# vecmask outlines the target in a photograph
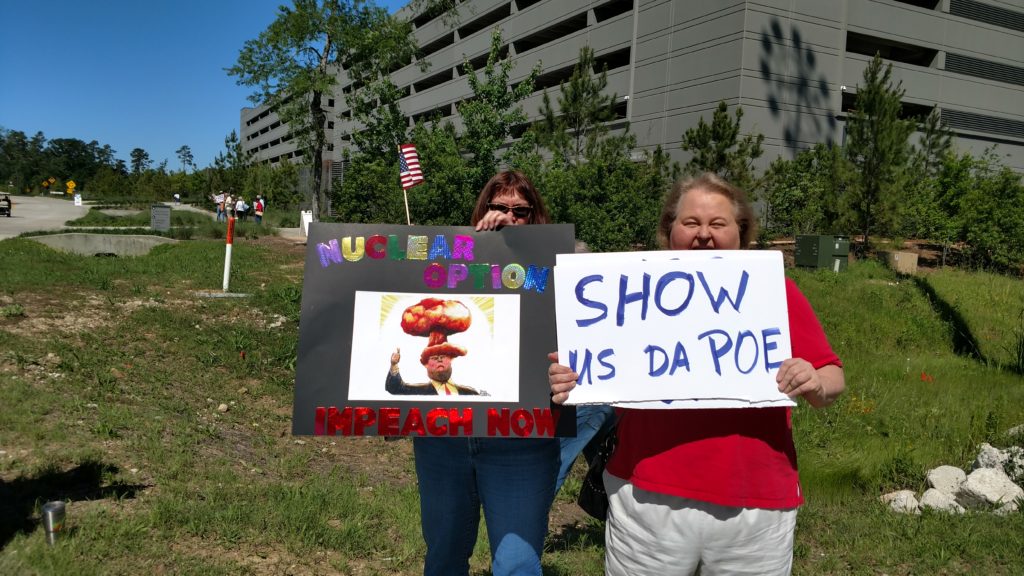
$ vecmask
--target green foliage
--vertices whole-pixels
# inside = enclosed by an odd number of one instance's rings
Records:
[[[405,219],[401,188],[397,183],[397,166],[394,162],[366,154],[355,154],[347,167],[345,180],[335,184],[332,206],[338,219],[343,222],[366,223],[404,223]],[[414,189],[413,195],[417,193],[420,187]]]
[[[667,154],[658,149],[653,153],[646,154],[642,161],[634,162],[630,154],[636,142],[632,135],[610,137],[597,143],[582,163],[572,164],[553,162],[542,167],[534,176],[538,188],[544,192],[555,221],[575,223],[577,238],[586,242],[593,251],[622,251],[656,248],[655,227],[661,205],[661,199],[672,180],[674,167]]]
[[[294,0],[294,7],[280,6],[277,18],[256,38],[245,43],[234,66],[227,69],[228,74],[237,77],[237,83],[257,89],[250,98],[255,104],[265,104],[273,108],[299,142],[312,175],[312,207],[315,217],[319,219],[326,207],[323,198],[321,164],[327,146],[325,101],[337,82],[336,67],[358,69],[358,60],[370,53],[365,51],[368,30],[359,30],[368,22],[380,17],[381,9],[359,0]]]
[[[531,92],[537,69],[514,89],[507,83],[513,61],[502,57],[500,31],[493,32],[488,61],[481,78],[466,63],[466,71],[475,95],[460,106],[465,129],[460,135],[450,122],[417,123],[410,136],[416,145],[426,178],[425,182],[407,191],[409,209],[413,223],[427,225],[466,225],[479,191],[498,169],[498,152],[515,125],[527,118],[517,103]],[[403,195],[397,181],[397,148],[384,151],[371,148],[366,151],[352,154],[346,178],[333,197],[335,212],[341,221],[405,223]],[[508,152],[508,158],[521,157],[528,144],[520,142]]]
[[[914,122],[900,118],[903,90],[900,82],[892,83],[892,64],[883,65],[881,57],[876,55],[864,72],[864,85],[858,88],[855,105],[847,124],[846,155],[857,170],[854,185],[847,188],[845,198],[845,216],[849,224],[864,236],[864,246],[869,246],[871,232],[887,232],[892,230],[890,215],[894,214],[895,201],[900,197],[901,172],[909,156],[909,136],[914,132]]]
[[[540,112],[543,119],[535,128],[538,143],[552,152],[556,158],[568,165],[582,161],[584,156],[607,131],[603,124],[615,118],[616,94],[603,94],[607,84],[607,64],[596,77],[593,72],[595,65],[593,51],[588,45],[580,49],[579,57],[569,81],[560,83],[560,94],[557,99],[558,107],[552,106],[548,92],[544,91]]]
[[[297,165],[288,162],[283,162],[274,167],[264,163],[254,163],[247,166],[244,171],[245,180],[241,190],[244,197],[254,199],[257,195],[261,196],[278,210],[297,206],[301,200],[302,196],[298,186],[299,177]]]
[[[382,158],[393,155],[404,138],[408,123],[407,116],[402,112],[398,103],[404,94],[391,80],[391,73],[411,63],[416,49],[411,22],[390,16],[384,8],[367,6],[353,14],[354,24],[345,28],[344,66],[354,88],[345,95],[345,100],[352,112],[352,117],[362,126],[352,133],[352,142],[357,151]]]
[[[234,195],[240,193],[245,183],[249,158],[242,147],[236,131],[232,130],[225,138],[224,143],[225,149],[216,156],[212,167],[208,172],[209,184],[211,192],[223,190]]]
[[[0,318],[21,317],[25,316],[25,311],[23,305],[16,303],[0,306]]]
[[[534,83],[541,70],[539,61],[524,79],[511,87],[508,79],[515,63],[508,57],[501,59],[502,33],[497,27],[492,33],[490,52],[481,78],[466,59],[462,66],[474,95],[460,104],[458,110],[463,120],[465,128],[458,141],[460,150],[468,156],[469,181],[472,190],[479,191],[497,171],[498,165],[497,153],[511,133],[513,128],[527,120],[527,116],[518,103],[529,96],[533,91]]]
[[[839,147],[831,144],[818,144],[814,148],[800,152],[793,160],[778,159],[773,162],[762,181],[765,210],[763,230],[770,236],[794,236],[800,234],[826,234],[842,232],[834,226],[839,217],[841,195],[849,184],[850,169]]]
[[[152,162],[147,151],[141,148],[134,148],[130,153],[131,171],[133,175],[139,175],[149,168]]]
[[[927,177],[935,177],[938,173],[947,157],[953,150],[953,134],[935,106],[921,124],[920,129],[921,134],[917,145],[912,147],[911,158],[912,163]]]
[[[605,70],[595,76],[592,50],[583,48],[569,82],[562,84],[557,108],[553,107],[546,91],[541,111],[544,119],[528,132],[520,143],[525,148],[534,141],[551,152],[553,159],[545,163],[538,153],[509,154],[509,162],[528,173],[545,196],[553,220],[575,224],[576,236],[596,251],[650,249],[655,247],[654,223],[658,218],[662,196],[678,169],[660,148],[641,156],[636,151],[636,138],[626,130],[622,134],[610,135],[605,124],[614,118],[615,95],[602,94],[607,83]]]
[[[706,172],[713,172],[743,189],[753,196],[756,191],[758,183],[753,174],[753,162],[763,154],[762,144],[764,139],[763,134],[749,134],[740,139],[741,120],[743,116],[743,109],[737,105],[733,118],[729,117],[726,101],[720,101],[709,125],[701,116],[696,127],[686,130],[682,137],[680,147],[685,151],[692,153],[692,157],[682,169],[685,174],[694,175]]]
[[[1024,262],[1024,246],[1020,241],[1024,236],[1024,186],[1021,175],[1004,166],[998,166],[990,156],[981,160],[971,159],[974,164],[969,186],[959,198],[959,220],[962,238],[967,244],[967,256],[969,264],[1022,274]]]
[[[194,167],[194,158],[191,149],[188,145],[183,145],[176,150],[176,153],[182,166],[182,172],[186,172],[190,166]]]

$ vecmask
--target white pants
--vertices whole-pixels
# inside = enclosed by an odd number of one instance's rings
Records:
[[[777,510],[729,507],[641,490],[629,483],[605,472],[604,481],[609,498],[609,512],[606,527],[606,576],[655,576],[692,575],[700,565],[702,576],[743,575],[790,575],[792,561],[793,537],[797,514],[797,509]]]

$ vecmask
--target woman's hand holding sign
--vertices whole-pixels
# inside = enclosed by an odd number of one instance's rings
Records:
[[[560,405],[564,403],[572,389],[575,388],[578,375],[568,367],[558,363],[558,352],[552,352],[548,354],[548,359],[552,362],[548,370],[549,380],[552,396],[552,402]]]
[[[801,396],[816,408],[828,406],[838,397],[845,387],[843,370],[835,365],[827,365],[817,369],[804,359],[796,358],[790,358],[782,363],[777,374],[778,390],[791,398]]]

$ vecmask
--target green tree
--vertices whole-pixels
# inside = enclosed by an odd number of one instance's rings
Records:
[[[581,161],[588,147],[592,147],[605,132],[604,123],[615,118],[616,94],[603,94],[607,84],[607,65],[603,67],[599,75],[594,74],[594,53],[588,45],[580,49],[579,57],[568,83],[560,82],[560,94],[557,99],[557,110],[552,104],[549,94],[545,89],[540,111],[543,119],[536,128],[538,142],[567,164]]]
[[[279,209],[296,206],[301,201],[301,195],[298,190],[298,173],[296,165],[289,162],[284,162],[275,167],[265,163],[256,163],[249,165],[245,171],[244,181],[242,189],[243,196],[251,199],[259,195]]]
[[[792,160],[780,158],[773,162],[763,177],[764,231],[771,236],[789,236],[801,234],[829,234],[843,231],[835,228],[839,213],[839,199],[843,190],[849,185],[850,169],[839,146],[831,144],[818,144],[811,149],[802,151]]]
[[[680,148],[691,153],[693,157],[683,166],[683,173],[694,175],[706,172],[713,172],[754,195],[757,183],[754,177],[753,162],[763,154],[762,144],[764,139],[762,134],[748,134],[740,139],[741,120],[743,116],[742,108],[737,106],[732,119],[728,113],[728,107],[725,101],[721,101],[713,114],[710,125],[701,117],[697,126],[686,130],[682,137]]]
[[[360,128],[352,134],[353,145],[361,152],[375,155],[382,159],[395,157],[397,146],[403,142],[408,126],[408,118],[401,110],[398,102],[405,94],[392,82],[390,74],[412,62],[416,49],[411,22],[390,16],[383,8],[369,8],[355,13],[356,23],[346,29],[345,43],[348,55],[344,61],[345,71],[354,88],[346,93],[345,100]],[[421,68],[425,70],[426,61],[421,61]]]
[[[450,121],[418,122],[409,139],[416,144],[426,181],[408,191],[409,209],[413,223],[431,225],[465,225],[479,191],[498,168],[498,153],[515,127],[527,118],[517,103],[532,92],[533,80],[540,71],[536,66],[526,79],[512,89],[507,81],[513,62],[501,58],[501,34],[496,30],[493,35],[488,60],[481,78],[466,62],[464,66],[474,95],[459,106],[465,128],[460,135]],[[346,177],[334,196],[335,213],[344,220],[363,222],[406,222],[403,195],[397,179],[398,170],[396,152],[381,156],[357,151],[351,155]],[[521,141],[513,144],[505,157],[514,157],[529,146]]]
[[[903,90],[901,82],[892,83],[892,64],[883,65],[882,59],[877,54],[863,72],[864,86],[858,88],[855,105],[847,123],[846,155],[857,170],[855,184],[847,189],[845,204],[854,228],[863,235],[863,245],[866,250],[870,245],[870,233],[891,225],[886,216],[894,214],[893,204],[897,196],[897,185],[906,166],[910,149],[908,139],[914,129],[914,122],[901,118]]]
[[[130,153],[131,171],[133,175],[139,175],[149,168],[152,162],[148,153],[143,148],[134,148]]]
[[[192,151],[188,145],[183,145],[176,150],[176,153],[182,165],[182,172],[186,172],[189,167],[194,167],[194,159]]]
[[[573,223],[576,228],[576,237],[586,242],[593,251],[652,249],[656,247],[654,223],[658,217],[662,198],[678,171],[677,167],[660,148],[637,159],[635,149],[635,138],[631,133],[602,139],[596,143],[583,161],[573,165],[553,161],[543,164],[537,171],[530,173],[545,196],[555,221]]]
[[[225,149],[216,156],[213,163],[210,182],[211,186],[210,191],[221,190],[237,193],[242,191],[246,176],[248,157],[241,145],[236,131],[232,130],[224,141]]]
[[[46,140],[42,132],[38,132],[31,138],[22,132],[0,129],[0,181],[4,184],[10,183],[15,190],[27,192],[37,187],[42,179],[46,177],[44,163],[44,151]]]
[[[497,27],[492,33],[490,51],[481,78],[467,59],[462,66],[474,95],[460,104],[458,110],[464,122],[465,128],[459,139],[460,149],[469,156],[470,183],[473,191],[479,191],[497,170],[498,164],[497,152],[511,135],[513,128],[525,123],[528,118],[519,103],[532,93],[535,81],[540,72],[540,63],[534,66],[529,75],[514,86],[510,86],[509,77],[514,64],[511,58],[501,59],[502,33]]]
[[[352,2],[335,0],[294,0],[294,7],[280,6],[277,18],[255,39],[246,41],[235,65],[227,69],[228,74],[236,77],[239,84],[258,89],[249,99],[255,104],[266,104],[287,124],[299,143],[312,176],[312,206],[314,218],[319,219],[324,208],[322,186],[322,159],[327,146],[325,96],[331,94],[336,82],[335,72],[339,63],[345,30],[355,8]]]
[[[1019,240],[1024,237],[1024,186],[1021,175],[1002,165],[993,150],[989,149],[981,158],[975,158],[968,154],[947,156],[939,176],[939,203],[942,208],[954,213],[954,239],[966,243],[965,257],[971,265],[1021,273],[1024,263],[1024,248]]]
[[[552,153],[552,160],[545,163],[539,154],[510,158],[534,178],[540,190],[544,193],[554,220],[575,223],[577,237],[587,242],[593,250],[629,250],[654,247],[654,227],[650,224],[657,220],[662,195],[677,171],[676,166],[660,148],[651,153],[639,154],[636,150],[636,139],[626,127],[622,133],[611,135],[604,124],[615,117],[616,96],[602,93],[607,85],[605,70],[595,76],[592,52],[586,48],[582,50],[569,82],[562,84],[557,109],[546,92],[541,109],[543,119],[527,134]]]
[[[920,126],[921,135],[917,145],[912,147],[912,160],[920,169],[924,176],[935,177],[942,167],[947,155],[953,151],[953,135],[951,131],[936,106],[930,112]]]

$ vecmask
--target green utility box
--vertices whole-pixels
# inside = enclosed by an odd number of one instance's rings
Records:
[[[845,271],[848,265],[849,239],[841,236],[803,235],[796,237],[795,263],[798,267],[815,268],[827,268],[836,272]]]

